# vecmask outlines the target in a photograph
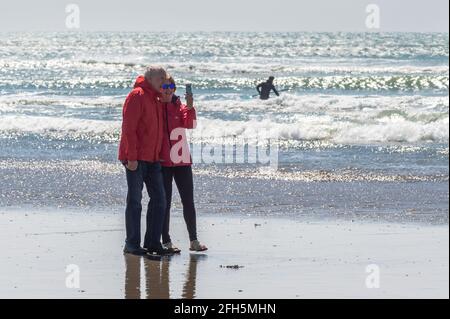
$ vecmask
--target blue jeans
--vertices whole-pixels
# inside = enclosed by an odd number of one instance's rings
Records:
[[[148,194],[151,199],[147,211],[147,227],[144,244],[145,248],[156,248],[161,246],[161,237],[163,224],[165,217],[166,201],[160,162],[154,163],[139,161],[137,171],[131,171],[126,168],[126,175],[128,187],[127,203],[125,215],[126,223],[126,245],[132,248],[136,248],[140,247],[141,241],[141,224],[142,202],[142,193],[144,184],[145,184]]]

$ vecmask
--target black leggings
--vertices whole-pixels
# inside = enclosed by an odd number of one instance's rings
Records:
[[[172,197],[172,185],[174,179],[182,202],[183,208],[183,213],[189,235],[190,241],[197,240],[196,213],[194,202],[193,179],[192,166],[180,166],[178,167],[162,167],[163,178],[167,202],[165,219],[163,227],[162,238],[164,244],[171,242],[169,231],[170,227],[170,213]]]

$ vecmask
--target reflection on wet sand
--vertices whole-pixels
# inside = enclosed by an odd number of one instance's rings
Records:
[[[125,279],[126,277],[125,290],[125,299],[140,299],[140,277],[141,261],[141,257],[128,254],[125,255],[126,266]]]
[[[206,258],[207,256],[208,255],[196,254],[190,254],[190,258],[189,263],[186,279],[183,289],[182,296],[183,299],[194,299],[196,295],[196,288],[197,270],[197,266],[199,261]]]
[[[164,259],[160,261],[154,260],[144,259],[144,264],[146,280],[146,299],[170,299],[169,276],[169,259]]]
[[[125,276],[125,299],[141,299],[141,262],[144,263],[145,283],[146,299],[170,299],[170,274],[169,267],[171,260],[170,258],[165,258],[161,260],[153,260],[127,254],[125,256],[126,269]],[[182,299],[192,299],[196,297],[197,266],[199,261],[204,259],[208,256],[199,254],[190,254],[188,267],[186,275],[186,279],[183,287],[182,294]]]

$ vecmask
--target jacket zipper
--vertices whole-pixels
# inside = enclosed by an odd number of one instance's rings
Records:
[[[165,103],[166,122],[166,128],[168,136],[169,148],[169,157],[170,159],[171,148],[172,150],[172,145],[170,135],[169,125],[168,116],[168,103]],[[173,167],[173,162],[169,159],[171,167],[172,165]]]

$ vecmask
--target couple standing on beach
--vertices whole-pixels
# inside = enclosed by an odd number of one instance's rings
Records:
[[[181,251],[173,244],[169,234],[170,214],[172,195],[172,184],[174,179],[182,201],[184,218],[190,236],[190,251],[204,251],[208,249],[197,240],[196,216],[193,189],[192,161],[186,139],[185,129],[191,129],[195,127],[196,113],[194,106],[192,94],[186,94],[186,105],[181,103],[180,98],[175,95],[176,87],[175,81],[162,67],[149,66],[143,76],[138,77],[132,90],[127,97],[123,107],[123,116],[122,131],[119,152],[119,159],[125,166],[128,189],[125,214],[126,224],[126,239],[124,252],[136,255],[172,255]],[[141,232],[142,192],[145,184],[150,200],[147,211],[146,230],[143,247],[141,247]]]

